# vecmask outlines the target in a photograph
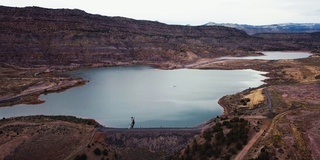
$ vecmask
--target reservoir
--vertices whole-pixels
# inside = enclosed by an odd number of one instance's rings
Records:
[[[37,105],[17,105],[10,107],[4,107],[0,108],[0,117],[8,117],[28,115],[69,115],[86,118],[91,118],[108,127],[123,127],[127,128],[131,122],[130,117],[134,116],[136,122],[135,127],[194,127],[209,120],[214,117],[223,114],[223,109],[217,102],[222,96],[239,92],[250,87],[257,87],[263,84],[262,80],[265,79],[262,72],[251,70],[198,70],[192,69],[162,70],[144,66],[137,66],[135,67],[118,67],[87,69],[71,72],[72,76],[81,77],[91,82],[83,86],[72,88],[60,93],[54,93],[40,96],[40,99],[45,100],[45,103]]]
[[[81,77],[91,82],[81,87],[76,87],[60,93],[54,93],[40,96],[40,99],[45,100],[45,103],[37,105],[17,105],[10,107],[0,107],[0,117],[10,117],[32,115],[68,115],[94,119],[104,126],[111,127],[129,127],[131,121],[131,117],[135,117],[136,124],[135,127],[193,127],[203,123],[216,116],[223,114],[223,109],[217,102],[223,96],[236,93],[248,88],[258,87],[263,84],[265,77],[261,75],[265,73],[252,70],[198,70],[192,69],[162,70],[144,66],[138,66],[134,67],[118,67],[87,69],[68,73],[73,76]],[[263,59],[268,60],[304,58],[312,55],[307,52],[262,52],[265,56],[241,57],[222,57],[219,59]]]
[[[309,56],[313,54],[306,52],[288,51],[264,51],[260,53],[262,53],[265,55],[257,56],[237,57],[220,57],[219,59],[253,59],[271,60],[291,59],[296,59],[309,57]]]

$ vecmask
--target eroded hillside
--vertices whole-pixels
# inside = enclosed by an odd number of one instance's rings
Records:
[[[0,10],[0,62],[3,62],[22,65],[53,64],[69,65],[72,63],[93,65],[97,63],[108,64],[119,62],[154,62],[158,63],[171,61],[176,63],[183,64],[188,63],[200,58],[209,58],[229,55],[232,56],[242,56],[254,53],[250,51],[265,50],[315,50],[320,43],[320,39],[312,38],[314,34],[309,34],[295,43],[290,43],[294,40],[286,34],[279,39],[270,39],[268,35],[250,36],[243,31],[231,28],[216,26],[190,26],[168,25],[159,22],[135,20],[121,17],[112,17],[89,14],[79,10],[59,9],[47,9],[35,7],[18,8],[4,7],[2,6]]]

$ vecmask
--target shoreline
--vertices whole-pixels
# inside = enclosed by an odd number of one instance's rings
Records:
[[[85,85],[88,81],[83,79],[82,77],[78,78],[71,76],[70,78],[69,75],[68,75],[64,82],[48,87],[37,90],[23,95],[17,95],[10,98],[14,100],[16,99],[14,98],[19,98],[19,100],[14,102],[5,103],[1,103],[1,101],[7,101],[9,99],[4,99],[0,100],[0,107],[6,107],[21,104],[36,104],[45,103],[45,101],[40,100],[39,97],[43,94],[54,93],[58,93],[71,88],[80,86]],[[126,63],[126,64],[121,63],[121,64],[114,65],[110,66],[102,66],[98,65],[89,67],[85,66],[78,66],[80,67],[69,69],[71,68],[67,68],[57,71],[53,71],[53,74],[61,73],[63,76],[65,72],[72,70],[78,70],[88,68],[112,67],[119,66],[130,66],[145,65],[149,66],[151,65],[146,64],[136,63],[130,64]],[[163,65],[159,64],[155,65],[155,64],[150,67],[154,67],[158,69],[171,70],[183,68],[190,69],[202,69],[197,66],[189,67],[174,64],[173,66]],[[223,99],[226,95],[224,95],[219,99],[218,104],[224,109],[223,114],[218,115],[220,116],[227,115],[231,113],[231,108],[227,106]],[[196,128],[201,128],[214,119],[216,117],[211,117],[211,118],[198,125],[194,126]],[[221,67],[220,69],[216,68],[209,68],[212,70],[232,70],[239,69],[239,67],[227,68],[228,69]],[[206,62],[213,63],[220,62],[220,60],[214,59],[210,59]],[[22,99],[25,97],[32,97],[30,98],[25,98],[28,100]],[[38,87],[30,86],[36,88]],[[247,68],[243,68],[241,69],[245,69]],[[244,91],[239,91],[242,92]]]
[[[88,81],[83,79],[79,79],[71,78],[70,80],[66,79],[66,80],[61,81],[58,83],[45,84],[37,86],[31,86],[28,88],[33,88],[22,91],[20,94],[11,96],[3,96],[0,100],[0,107],[7,107],[20,104],[38,104],[45,103],[45,101],[41,100],[39,96],[52,93],[59,93],[71,88],[85,85]]]
[[[158,63],[149,61],[142,61],[120,62],[105,62],[88,65],[88,64],[81,65],[79,64],[73,64],[69,66],[37,66],[40,68],[22,68],[22,69],[35,70],[42,70],[37,72],[33,75],[45,76],[48,74],[54,78],[57,77],[61,78],[55,83],[48,83],[45,87],[41,86],[31,85],[27,90],[32,87],[33,89],[32,93],[24,90],[19,94],[12,96],[8,96],[4,98],[0,99],[0,107],[6,107],[15,105],[20,104],[39,104],[45,102],[38,98],[43,94],[54,93],[58,93],[71,88],[84,85],[89,82],[81,77],[76,77],[65,74],[66,72],[89,68],[115,67],[118,66],[140,66],[138,65],[150,66],[158,69],[167,70],[181,69],[183,68],[187,69],[214,70],[235,70],[250,69],[261,72],[267,72],[261,75],[266,77],[263,85],[267,85],[274,84],[274,82],[278,80],[276,75],[275,75],[271,65],[269,63],[271,60],[257,60],[235,59],[223,60],[215,58],[200,58],[190,63],[186,64],[175,63],[171,61],[167,62],[162,62]],[[218,116],[229,115],[232,111],[232,106],[229,106],[223,98],[229,95],[224,95],[219,99],[217,103],[223,108],[223,114]],[[213,117],[202,124],[198,125],[200,126],[207,123],[215,117]],[[280,60],[272,60],[274,61],[282,61]],[[13,68],[21,68],[13,66]],[[245,90],[238,92],[240,93],[245,91]],[[44,80],[45,82],[50,80]]]

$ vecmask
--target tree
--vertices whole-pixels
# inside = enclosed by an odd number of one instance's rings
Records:
[[[212,136],[210,132],[209,131],[205,131],[203,134],[204,139],[206,139],[206,141],[211,141]]]
[[[229,151],[229,153],[234,154],[236,154],[236,150],[234,148],[230,148]]]
[[[260,150],[260,153],[258,157],[257,156],[256,160],[269,160],[270,158],[269,153],[265,150],[267,149],[263,148]]]
[[[242,144],[238,142],[236,145],[236,147],[238,150],[242,149],[243,145]]]
[[[102,151],[103,155],[108,156],[108,151],[109,150],[105,149]]]
[[[87,160],[87,155],[85,154],[81,154],[83,155],[77,155],[74,160]]]
[[[184,152],[187,156],[190,152],[190,148],[189,145],[188,145]]]
[[[214,127],[213,128],[213,132],[217,132],[222,131],[222,124],[220,123],[216,123]]]
[[[229,154],[227,154],[224,156],[224,160],[230,160],[231,159],[231,155]]]
[[[198,145],[196,140],[194,138],[192,146],[192,151],[194,154],[197,150],[198,152]]]
[[[101,150],[98,148],[97,148],[93,151],[95,155],[101,155]]]

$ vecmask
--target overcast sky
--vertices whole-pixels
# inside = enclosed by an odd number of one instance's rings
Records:
[[[17,7],[34,6],[38,6],[48,8],[61,8],[80,9],[90,13],[112,16],[120,16],[137,19],[158,21],[169,24],[179,24],[184,25],[188,24],[193,25],[202,25],[208,22],[225,23],[254,24],[253,25],[273,24],[278,23],[320,23],[320,0],[196,0],[192,1],[182,0],[158,0],[154,1],[150,0],[71,0],[0,0],[0,5]]]

